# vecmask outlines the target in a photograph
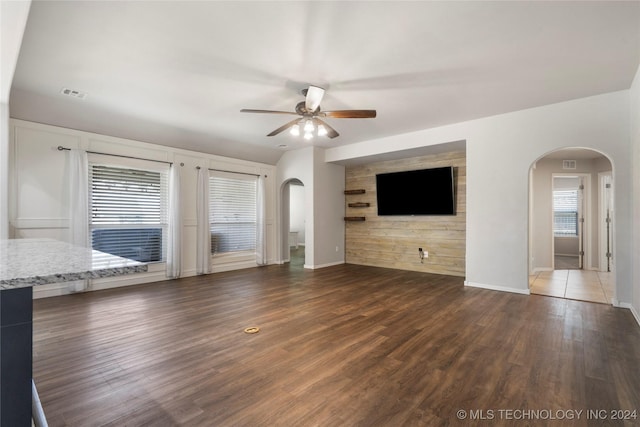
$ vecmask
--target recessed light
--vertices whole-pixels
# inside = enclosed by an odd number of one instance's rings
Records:
[[[67,88],[62,88],[61,93],[61,94],[72,97],[80,99],[85,99],[87,95],[87,93]]]

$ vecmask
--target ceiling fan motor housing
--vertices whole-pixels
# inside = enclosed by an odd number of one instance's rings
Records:
[[[297,104],[295,108],[296,113],[300,115],[305,116],[311,115],[320,111],[320,107],[317,108],[315,112],[309,112],[306,107],[306,103],[303,101]]]

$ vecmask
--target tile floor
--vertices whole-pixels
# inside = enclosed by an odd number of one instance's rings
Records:
[[[555,255],[554,260],[554,266],[556,270],[565,269],[579,269],[579,258],[576,256],[569,256]]]
[[[610,304],[614,295],[614,278],[613,273],[601,272],[585,270],[555,270],[553,271],[541,272],[529,277],[530,290],[532,294],[544,295],[599,303]]]

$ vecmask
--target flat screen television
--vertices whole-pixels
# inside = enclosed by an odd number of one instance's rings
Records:
[[[382,216],[399,215],[455,215],[455,204],[454,167],[441,167],[436,168],[378,174],[376,176],[376,183],[378,215]]]

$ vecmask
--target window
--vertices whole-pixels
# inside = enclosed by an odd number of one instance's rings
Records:
[[[553,197],[554,221],[554,236],[578,236],[578,192],[577,188],[572,190],[553,190]]]
[[[255,177],[247,175],[212,172],[209,179],[210,203],[210,210],[211,250],[212,254],[247,251],[254,253],[256,249],[257,205],[257,181]]]
[[[90,202],[90,229],[93,249],[142,262],[161,262],[165,260],[165,246],[168,221],[168,175],[166,171],[133,169],[128,167],[124,167],[90,163],[89,168]]]

